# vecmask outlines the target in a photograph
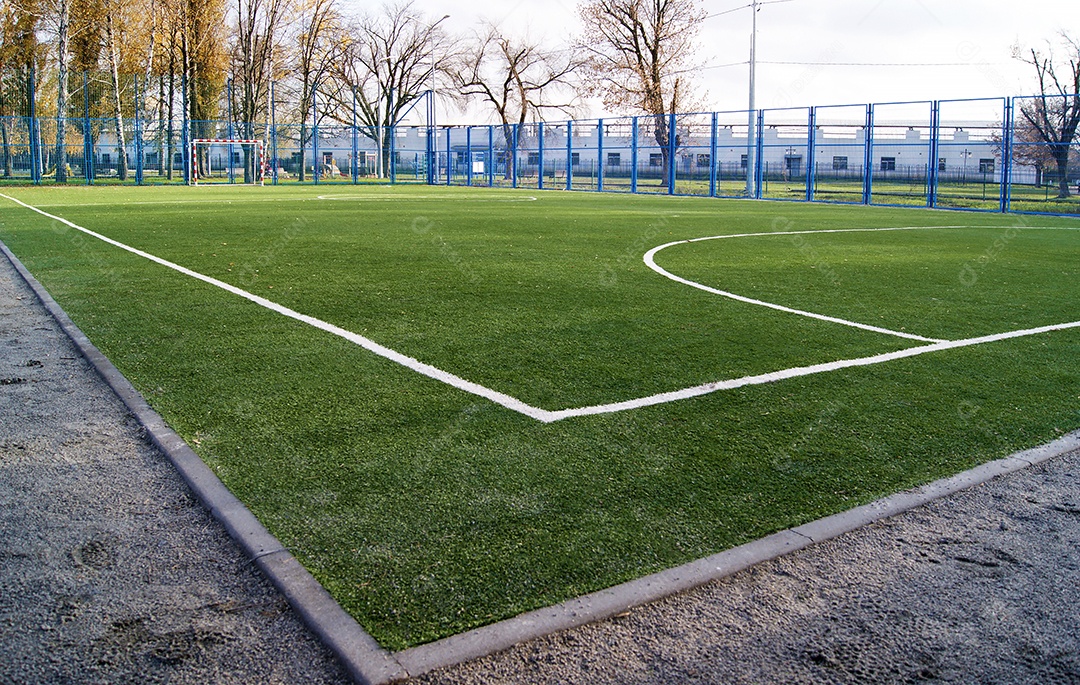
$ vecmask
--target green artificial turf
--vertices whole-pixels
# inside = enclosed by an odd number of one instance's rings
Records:
[[[1080,331],[1063,331],[725,392],[653,407],[544,424],[418,374],[351,344],[0,200],[0,235],[79,325],[229,486],[358,620],[387,648],[401,649],[688,561],[1049,440],[1080,425]],[[18,188],[4,192],[86,228],[369,338],[423,362],[548,410],[616,402],[714,381],[908,348],[922,343],[782,313],[716,296],[663,278],[646,267],[641,255],[663,243],[726,234],[908,226],[967,226],[903,232],[830,233],[725,239],[677,245],[657,254],[659,266],[705,285],[801,309],[935,338],[959,339],[1080,320],[1075,287],[1080,230],[1076,220],[857,207],[598,194],[418,187],[278,188]]]

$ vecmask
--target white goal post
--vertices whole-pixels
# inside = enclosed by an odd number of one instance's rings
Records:
[[[229,174],[230,181],[234,181],[236,172],[231,151],[233,146],[252,149],[252,153],[248,158],[253,164],[251,181],[241,181],[241,184],[256,185],[263,185],[266,173],[266,162],[263,141],[258,139],[215,139],[201,138],[192,140],[190,149],[191,169],[190,183],[195,186],[199,185],[200,177],[200,150],[204,149],[208,151],[212,147],[227,147],[230,151],[222,165],[223,171]],[[207,155],[205,173],[206,177],[211,177],[214,173],[212,155]],[[239,172],[242,177],[245,171],[241,162]]]

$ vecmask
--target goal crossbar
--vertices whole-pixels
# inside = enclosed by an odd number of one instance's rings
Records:
[[[199,138],[191,141],[191,185],[197,186],[199,182],[198,148],[202,145],[208,146],[217,145],[253,145],[256,151],[256,158],[254,171],[257,177],[253,184],[264,185],[265,167],[264,142],[259,139],[243,139]],[[233,161],[229,159],[227,163],[230,167]]]

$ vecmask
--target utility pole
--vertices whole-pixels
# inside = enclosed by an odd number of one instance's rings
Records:
[[[435,137],[437,129],[436,74],[436,63],[434,46],[430,46],[431,71],[430,75],[431,81],[429,113],[429,128],[428,141],[430,153],[429,158],[429,184],[436,184],[438,180],[438,150],[437,141]],[[434,34],[435,27],[451,17],[448,13],[432,25],[431,30]],[[448,155],[450,154],[448,147]]]
[[[759,0],[752,0],[750,7],[752,11],[752,27],[749,66],[749,92],[748,107],[746,193],[747,197],[751,198],[755,196],[754,189],[756,178],[756,162],[755,158],[756,150],[756,137],[755,133],[756,117],[755,97],[756,57],[756,18],[759,4]]]

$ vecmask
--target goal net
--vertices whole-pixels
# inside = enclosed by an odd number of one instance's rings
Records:
[[[263,141],[255,139],[194,139],[191,144],[191,151],[192,170],[190,180],[192,185],[216,183],[254,185],[263,185],[266,173],[266,164]]]

